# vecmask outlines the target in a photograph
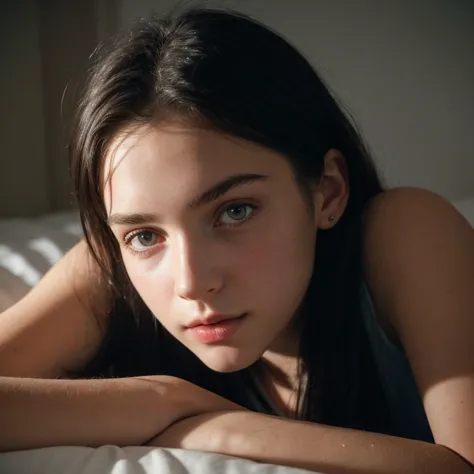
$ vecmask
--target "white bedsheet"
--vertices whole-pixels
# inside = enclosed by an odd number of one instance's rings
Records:
[[[167,449],[143,447],[131,447],[121,448],[114,446],[104,446],[99,448],[75,447],[61,447],[47,448],[0,454],[0,474],[192,474],[306,474],[310,471],[267,464],[262,464],[242,459],[209,453],[177,449]]]

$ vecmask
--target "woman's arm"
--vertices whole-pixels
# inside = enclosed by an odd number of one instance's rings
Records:
[[[472,469],[467,462],[443,446],[373,433],[334,427],[286,419],[250,412],[226,412],[200,415],[178,422],[148,443],[151,446],[179,448],[212,452],[249,459],[259,462],[282,465],[331,474],[417,474],[421,473],[440,474],[472,474]]]
[[[100,280],[97,265],[91,256],[85,242],[81,241],[62,258],[25,297],[0,315],[0,375],[22,377],[43,377],[54,378],[66,375],[67,371],[78,371],[88,363],[99,347],[105,331],[110,304],[108,292]]]
[[[0,451],[10,451],[58,445],[96,446],[111,444],[122,446],[143,444],[180,419],[211,411],[240,409],[237,405],[216,395],[180,379],[164,376],[95,380],[58,380],[0,377]]]

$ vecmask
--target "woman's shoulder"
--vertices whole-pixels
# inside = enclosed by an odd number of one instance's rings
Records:
[[[386,264],[402,264],[410,257],[413,251],[422,250],[429,252],[438,249],[429,244],[438,240],[438,244],[456,243],[472,240],[472,228],[463,215],[445,198],[431,191],[419,188],[409,187],[391,189],[379,194],[372,199],[367,205],[363,217],[363,250],[364,268],[373,274],[386,269]]]
[[[436,441],[472,459],[472,445],[473,421],[466,414],[473,410],[474,356],[472,350],[472,339],[474,332],[474,232],[467,220],[446,200],[432,192],[410,188],[402,188],[385,193],[374,199],[367,208],[364,225],[363,260],[364,276],[372,297],[379,321],[389,327],[401,345],[408,360]]]
[[[410,225],[416,224],[413,218],[422,219],[421,224],[426,219],[435,216],[443,218],[451,218],[455,217],[465,220],[455,208],[447,199],[436,193],[426,189],[414,187],[397,187],[385,191],[377,195],[369,201],[365,209],[364,218],[365,228],[370,231],[376,225],[378,231],[382,230],[380,224],[385,228],[391,221],[397,224]],[[441,211],[442,215],[438,216]]]
[[[363,232],[363,269],[365,282],[370,290],[380,322],[389,334],[393,334],[398,323],[398,315],[407,314],[411,311],[394,310],[395,306],[405,307],[405,298],[418,298],[420,294],[426,294],[428,285],[441,291],[440,286],[448,284],[455,278],[463,279],[461,274],[450,276],[452,262],[463,258],[462,249],[472,249],[474,233],[471,226],[449,201],[434,192],[419,188],[405,187],[392,189],[376,196],[368,204],[364,213]],[[447,278],[427,283],[435,271],[445,273]]]

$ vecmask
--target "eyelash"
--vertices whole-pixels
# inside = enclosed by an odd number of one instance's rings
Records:
[[[247,202],[236,202],[232,203],[227,203],[219,208],[216,212],[217,216],[221,216],[230,209],[242,207],[250,207],[251,211],[249,216],[241,221],[238,221],[234,224],[219,224],[218,227],[224,226],[230,228],[237,228],[250,221],[257,214],[259,207],[255,204]],[[158,244],[152,246],[145,250],[135,250],[131,244],[134,237],[144,232],[151,232],[160,235],[156,231],[146,228],[142,228],[129,232],[123,239],[123,244],[131,253],[145,258],[153,252]]]
[[[255,204],[247,202],[233,202],[231,203],[227,203],[222,206],[216,211],[216,215],[219,217],[223,215],[226,212],[233,208],[250,207],[251,209],[250,215],[246,218],[240,221],[236,221],[235,223],[231,224],[219,224],[218,227],[223,226],[231,228],[235,228],[239,227],[248,222],[258,213],[259,207]]]
[[[123,240],[123,244],[132,254],[137,255],[141,257],[146,257],[154,251],[157,244],[146,249],[142,250],[138,250],[134,249],[131,243],[134,237],[135,237],[141,233],[145,232],[149,232],[156,233],[156,232],[150,229],[145,228],[141,228],[128,233]]]

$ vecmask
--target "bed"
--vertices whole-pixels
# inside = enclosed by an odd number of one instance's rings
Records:
[[[216,454],[188,450],[139,447],[132,447],[120,448],[116,446],[103,446],[99,448],[75,447],[58,447],[0,454],[0,473],[5,474],[245,474],[305,474],[311,472],[304,470],[254,462],[247,460]]]

